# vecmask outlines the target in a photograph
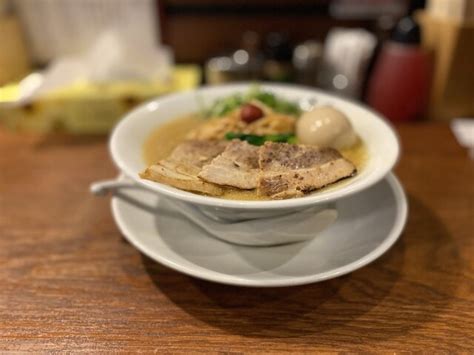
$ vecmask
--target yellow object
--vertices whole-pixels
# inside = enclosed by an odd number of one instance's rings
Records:
[[[169,83],[120,82],[107,84],[94,84],[86,82],[78,83],[72,86],[49,93],[37,101],[24,105],[13,104],[19,94],[19,84],[13,84],[0,88],[0,122],[11,129],[19,131],[30,131],[49,132],[58,130],[81,134],[98,134],[108,132],[125,113],[140,103],[161,95],[193,88],[199,85],[201,78],[201,72],[198,66],[176,66]]]
[[[428,0],[426,6],[426,11],[429,16],[439,19],[443,20],[447,20],[456,21],[460,23],[466,23],[474,21],[474,1],[470,0]]]
[[[423,46],[432,51],[434,55],[434,67],[429,108],[429,117],[438,120],[447,120],[457,117],[472,117],[474,113],[474,72],[473,68],[474,58],[474,23],[462,22],[432,16],[425,12],[421,12],[417,15],[422,27],[423,41]]]
[[[19,24],[16,18],[11,15],[4,15],[0,14],[0,85],[2,85],[13,80],[17,80],[28,73],[30,65],[29,62],[29,58]]]

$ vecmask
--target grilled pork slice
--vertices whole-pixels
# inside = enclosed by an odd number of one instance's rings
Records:
[[[182,143],[175,148],[169,157],[148,168],[140,174],[142,178],[170,185],[180,189],[212,195],[220,195],[224,192],[222,188],[211,183],[201,180],[198,176],[203,166],[210,163],[216,156],[223,152],[228,142],[190,140]]]
[[[257,179],[259,172],[259,147],[251,145],[245,141],[233,140],[227,146],[223,153],[218,156],[208,165],[204,166],[198,176],[204,180],[215,184],[231,186],[243,189],[255,189],[257,186]]]
[[[344,178],[351,176],[356,173],[356,168],[351,162],[342,157],[338,151],[331,148],[318,149],[317,147],[302,145],[295,145],[291,144],[266,142],[260,149],[259,161],[261,172],[259,176],[257,185],[258,193],[263,196],[267,196],[274,199],[281,199],[302,196],[307,193],[333,183]]]

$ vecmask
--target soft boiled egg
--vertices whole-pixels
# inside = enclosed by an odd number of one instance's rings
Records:
[[[344,113],[330,106],[321,106],[313,109],[305,113],[298,119],[296,129],[297,138],[300,143],[312,145],[316,145],[322,148],[327,147],[338,149],[344,149],[353,146],[358,140],[357,136],[350,122]]]

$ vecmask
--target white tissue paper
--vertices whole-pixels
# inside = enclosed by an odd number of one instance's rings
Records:
[[[464,147],[468,149],[469,155],[472,160],[474,160],[474,118],[455,118],[451,123],[451,128],[459,144]]]
[[[165,82],[170,79],[172,64],[173,60],[171,51],[165,46],[153,46],[145,43],[125,41],[115,31],[108,31],[99,36],[87,52],[78,56],[55,59],[44,72],[31,74],[20,82],[20,96],[19,103],[29,102],[47,93],[79,82],[106,83],[121,81],[160,81]]]

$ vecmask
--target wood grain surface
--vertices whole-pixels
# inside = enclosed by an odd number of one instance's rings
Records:
[[[409,196],[410,208],[408,223],[402,237],[391,250],[375,262],[349,275],[317,284],[284,289],[255,289],[224,286],[190,278],[158,264],[143,256],[122,238],[111,217],[108,199],[94,198],[87,191],[90,182],[117,174],[108,156],[106,138],[41,137],[0,132],[0,351],[136,352],[238,352],[391,351],[422,351],[427,352],[474,351],[474,163],[456,143],[446,124],[423,124],[398,126],[403,146],[403,156],[396,170]]]

